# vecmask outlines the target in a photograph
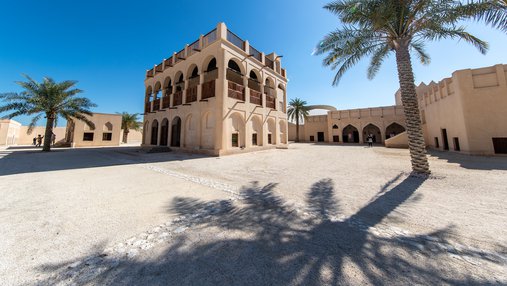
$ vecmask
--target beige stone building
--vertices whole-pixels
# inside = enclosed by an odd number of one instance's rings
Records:
[[[507,65],[500,64],[490,67],[455,71],[450,78],[428,84],[421,83],[416,90],[418,98],[426,144],[431,148],[441,150],[484,155],[507,154]],[[345,110],[329,110],[326,115],[310,116],[300,130],[300,140],[314,142],[351,143],[364,143],[368,134],[374,135],[375,142],[383,144],[389,147],[407,147],[407,137],[405,132],[405,120],[399,91],[395,94],[396,102],[395,106]],[[295,125],[289,124],[289,140],[295,140]]]
[[[121,127],[122,116],[118,114],[112,114],[94,113],[92,117],[88,117],[95,125],[94,129],[89,128],[84,122],[78,120],[68,121],[66,127],[57,127],[52,130],[55,135],[55,144],[61,146],[80,147],[119,146],[122,138],[123,131]],[[32,145],[34,137],[38,135],[44,136],[45,132],[45,127],[41,126],[36,126],[29,135],[28,132],[28,126],[24,126],[13,120],[4,119],[0,121],[0,146],[4,145],[8,146],[15,145]],[[127,143],[132,144],[141,143],[142,137],[142,131],[130,130]]]
[[[216,155],[220,155],[286,146],[288,137],[286,110],[286,87],[287,83],[286,72],[281,66],[281,57],[273,53],[266,55],[255,48],[229,30],[224,23],[219,23],[215,29],[205,35],[201,35],[198,39],[147,71],[145,82],[146,91],[145,98],[144,133],[143,146],[170,146],[171,148]]]

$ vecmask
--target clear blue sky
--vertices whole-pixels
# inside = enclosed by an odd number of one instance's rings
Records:
[[[145,71],[184,46],[215,27],[218,22],[225,22],[230,29],[244,39],[248,39],[253,46],[266,53],[275,52],[283,56],[283,65],[287,70],[289,79],[288,98],[300,97],[310,104],[329,104],[341,109],[380,106],[394,104],[394,94],[398,87],[394,58],[390,58],[373,81],[366,79],[367,61],[362,62],[348,72],[338,87],[330,86],[335,73],[321,64],[322,57],[311,56],[313,48],[325,34],[338,27],[339,23],[334,16],[321,7],[329,1],[314,0],[237,1],[120,1],[17,0],[2,2],[0,14],[0,92],[20,91],[14,81],[23,79],[20,74],[25,73],[38,80],[48,75],[59,81],[68,79],[79,80],[78,87],[85,91],[84,95],[99,105],[94,111],[109,113],[124,111],[142,113]],[[507,36],[482,25],[473,24],[471,30],[492,45],[486,57],[469,45],[449,40],[429,44],[428,49],[433,61],[428,67],[414,62],[416,82],[436,80],[449,76],[453,70],[492,65],[498,63],[507,64]],[[28,124],[28,118],[15,118],[24,124]]]

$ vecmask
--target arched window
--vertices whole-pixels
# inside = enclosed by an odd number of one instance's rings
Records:
[[[190,79],[191,78],[194,78],[198,76],[198,69],[199,68],[195,67],[192,72],[191,75]]]
[[[236,72],[241,74],[241,70],[238,64],[233,60],[229,60],[228,64],[228,68],[232,70],[236,71]]]
[[[108,123],[105,123],[103,127],[103,131],[107,132],[106,131],[112,132],[111,131],[113,130],[113,126],[110,122],[106,122]]]
[[[217,62],[215,58],[213,58],[209,63],[207,67],[207,71],[206,69],[207,72],[217,69]]]
[[[252,70],[249,75],[250,79],[252,79],[258,81],[258,78],[255,72]]]

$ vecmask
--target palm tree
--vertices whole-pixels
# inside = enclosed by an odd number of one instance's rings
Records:
[[[123,112],[121,113],[122,117],[122,123],[121,127],[123,131],[123,140],[122,138],[123,143],[127,143],[128,135],[131,129],[132,130],[139,131],[141,127],[138,117],[139,114],[135,113],[134,114],[130,114],[127,112]]]
[[[0,99],[4,101],[6,105],[0,106],[0,113],[8,111],[13,111],[5,117],[12,118],[21,115],[33,116],[27,132],[30,134],[38,121],[44,116],[46,119],[46,125],[43,148],[43,151],[50,151],[51,145],[51,139],[55,122],[59,116],[69,120],[75,119],[83,121],[93,129],[95,125],[85,115],[91,116],[92,112],[88,109],[97,106],[87,98],[75,96],[83,91],[74,87],[77,82],[69,80],[57,83],[51,78],[45,77],[40,84],[25,74],[24,77],[29,81],[23,82],[21,81],[15,82],[25,90],[20,93],[6,93],[0,94]]]
[[[364,57],[371,56],[370,65],[368,69],[368,78],[372,79],[378,71],[382,63],[391,52],[395,53],[402,101],[406,119],[408,140],[411,158],[412,168],[415,173],[426,174],[430,173],[425,147],[411,61],[411,52],[414,52],[422,64],[428,64],[430,59],[424,48],[426,42],[445,38],[460,39],[477,47],[481,53],[485,53],[488,47],[487,43],[468,33],[464,27],[455,25],[457,21],[471,19],[470,9],[476,12],[484,11],[477,6],[462,4],[458,1],[450,0],[340,0],[327,4],[324,8],[337,15],[343,26],[327,35],[316,49],[316,54],[327,54],[323,61],[324,66],[329,66],[333,69],[339,68],[332,84],[337,85],[343,74]]]
[[[462,13],[464,13],[479,21],[483,21],[487,24],[504,32],[507,32],[507,0],[482,0],[480,1],[472,1],[467,4],[469,5],[464,5]]]
[[[299,126],[300,120],[302,121],[306,119],[309,115],[309,110],[306,106],[307,102],[298,98],[294,98],[296,99],[292,99],[289,103],[289,107],[287,111],[287,114],[289,118],[289,120],[297,122],[296,123],[296,142],[299,142]]]

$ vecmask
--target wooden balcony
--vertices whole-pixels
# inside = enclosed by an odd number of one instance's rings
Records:
[[[269,108],[276,109],[276,97],[270,95],[266,95],[266,107]]]
[[[197,101],[197,90],[198,86],[192,86],[194,87],[189,87],[186,91],[186,103],[189,103]]]
[[[258,91],[251,89],[250,90],[250,102],[254,104],[262,106],[262,93]]]
[[[144,112],[147,113],[151,112],[151,102],[147,102],[146,101],[145,106]]]
[[[174,93],[173,100],[173,106],[177,106],[182,104],[183,93],[182,91],[178,91]]]
[[[244,86],[231,81],[228,81],[228,97],[237,99],[241,101],[245,101],[245,90]]]
[[[160,99],[155,99],[153,102],[153,111],[157,111],[160,110]]]
[[[170,94],[168,94],[162,98],[162,108],[165,109],[169,108],[170,106]]]
[[[213,81],[209,81],[202,84],[202,99],[206,99],[208,98],[215,97],[215,80],[211,80]]]

